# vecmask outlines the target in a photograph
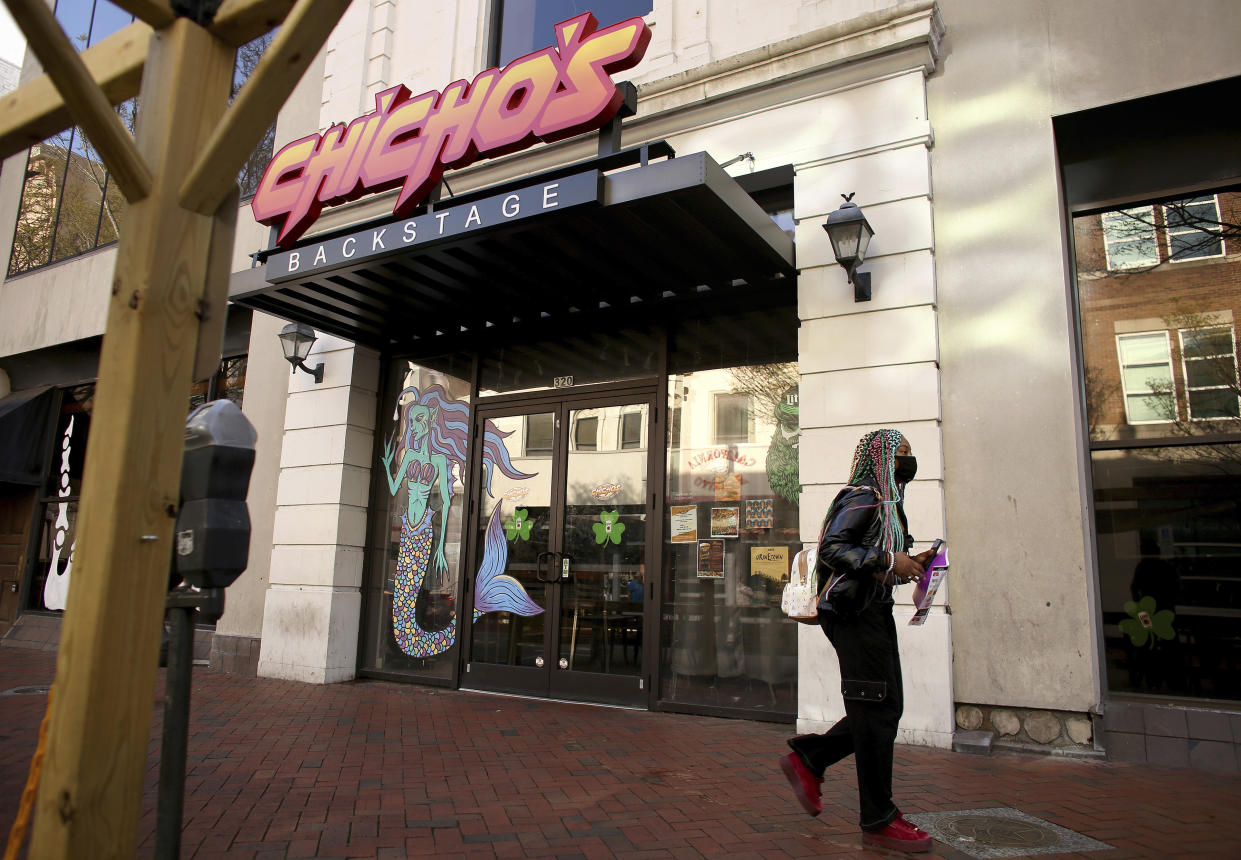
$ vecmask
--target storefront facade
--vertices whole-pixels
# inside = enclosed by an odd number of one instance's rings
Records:
[[[983,744],[1200,764],[1234,742],[1190,732],[1237,710],[1238,654],[1230,634],[1238,479],[1229,453],[1236,445],[1236,186],[1241,170],[1226,144],[1236,122],[1203,107],[1233,91],[1241,66],[1222,35],[1238,23],[1230,3],[1204,3],[1184,22],[1186,46],[1166,46],[1145,23],[1119,39],[1111,30],[1132,8],[1047,2],[1005,11],[971,0],[780,4],[758,8],[652,1],[599,4],[601,28],[638,16],[650,34],[638,61],[610,77],[636,84],[635,112],[616,127],[541,141],[492,159],[446,154],[443,178],[396,187],[375,167],[376,192],[254,206],[241,211],[230,297],[251,314],[244,408],[260,428],[251,561],[216,632],[221,665],[320,684],[367,676],[473,690],[827,726],[842,713],[834,656],[820,633],[779,615],[779,588],[793,552],[813,539],[863,431],[896,425],[911,441],[920,466],[905,503],[919,549],[945,536],[953,570],[925,626],[899,626],[907,697],[901,740],[938,746]],[[382,114],[408,94],[441,90],[583,34],[558,31],[555,4],[468,3],[421,11],[390,2],[355,2],[278,119],[273,152],[318,134],[340,145],[351,118]],[[12,312],[32,319],[107,249],[8,278],[0,295],[2,362],[80,339],[99,321],[22,332]],[[821,225],[850,193],[875,231],[867,256],[873,298],[858,303]],[[281,363],[274,334],[289,319],[314,327],[322,383]],[[1161,96],[1196,108],[1193,122],[1138,122],[1159,112],[1123,102]],[[14,223],[22,191],[7,161],[0,193]],[[1147,713],[1181,718],[1187,731],[1166,744]]]

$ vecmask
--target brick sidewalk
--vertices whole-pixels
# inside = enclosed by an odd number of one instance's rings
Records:
[[[801,813],[776,765],[788,726],[534,701],[379,682],[319,686],[209,674],[201,669],[195,673],[182,849],[184,858],[386,857],[711,858],[843,856],[904,856],[863,850],[856,827],[856,796],[851,762],[836,768],[824,785],[824,813],[815,820]],[[907,813],[1009,807],[1108,844],[1115,849],[1057,856],[1113,860],[1131,857],[1241,857],[1233,825],[1241,805],[1241,781],[1233,774],[1014,755],[979,757],[917,747],[897,746],[896,799]],[[0,695],[0,826],[5,834],[13,820],[46,700],[39,694]],[[0,691],[51,682],[54,654],[0,647]],[[152,702],[153,729],[140,830],[140,856],[152,854],[161,700]],[[933,857],[962,858],[968,855],[938,842]]]

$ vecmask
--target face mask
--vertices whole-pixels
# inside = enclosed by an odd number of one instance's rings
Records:
[[[895,458],[895,464],[894,475],[897,481],[901,483],[907,483],[913,480],[917,471],[917,462],[916,457],[897,455]]]

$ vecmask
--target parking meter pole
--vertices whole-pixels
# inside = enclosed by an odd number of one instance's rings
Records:
[[[224,606],[224,588],[196,589],[183,585],[170,591],[167,598],[167,617],[169,632],[163,731],[157,810],[157,823],[155,853],[156,860],[175,860],[179,859],[187,756],[189,713],[193,658],[194,624],[196,615],[204,622],[214,622],[222,615]]]
[[[159,781],[155,854],[156,860],[176,860],[180,855],[180,847],[187,749],[193,642],[193,615],[195,610],[191,605],[168,608],[169,634],[162,747]]]

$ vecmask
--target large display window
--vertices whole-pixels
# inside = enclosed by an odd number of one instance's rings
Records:
[[[797,626],[780,611],[780,598],[793,555],[800,549],[798,448],[799,438],[798,365],[781,351],[796,340],[793,312],[776,311],[680,326],[672,342],[668,386],[667,511],[664,527],[661,622],[661,700],[677,705],[790,719],[796,714]]]
[[[1138,202],[1075,217],[1074,228],[1085,400],[1090,441],[1101,604],[1108,688],[1114,693],[1241,701],[1241,449],[1241,388],[1238,384],[1237,318],[1241,317],[1241,192],[1222,188],[1168,199]]]

